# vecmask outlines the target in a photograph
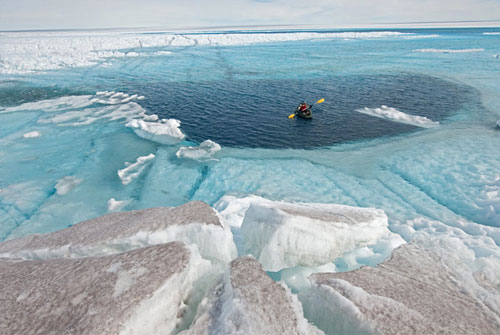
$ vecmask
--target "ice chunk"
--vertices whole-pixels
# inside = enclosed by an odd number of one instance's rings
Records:
[[[199,202],[191,202],[179,207],[164,207],[110,214],[94,219],[82,222],[68,228],[52,233],[41,235],[31,235],[23,238],[0,243],[0,257],[7,258],[36,259],[64,257],[82,257],[111,254],[141,247],[176,241],[182,241],[190,245],[196,245],[202,257],[221,262],[227,262],[236,257],[236,249],[229,228],[221,224],[214,210],[206,204]]]
[[[200,161],[207,161],[214,160],[214,155],[221,150],[221,146],[217,143],[210,140],[205,140],[197,147],[181,147],[176,153],[177,158],[185,158]]]
[[[74,188],[83,181],[83,179],[79,179],[73,176],[65,176],[57,182],[56,186],[55,184],[56,193],[60,195],[64,195],[71,191]]]
[[[110,198],[107,203],[108,207],[108,211],[112,212],[114,211],[118,211],[125,207],[126,206],[132,201],[131,199],[127,200],[123,200],[121,201],[117,200],[114,198]]]
[[[38,131],[30,131],[32,132],[28,132],[24,134],[23,135],[24,138],[34,138],[42,136],[40,135],[42,134]]]
[[[500,119],[496,122],[496,126],[500,128]]]
[[[204,260],[182,243],[174,242],[140,249],[110,256],[75,259],[30,260],[24,261],[0,260],[0,311],[3,320],[0,324],[0,334],[26,334],[35,332],[46,334],[52,333],[93,334],[169,334],[175,331],[193,315],[197,305],[192,301],[193,295],[198,295],[197,291],[205,289],[205,278],[211,276],[210,262]]]
[[[372,108],[364,107],[366,108],[355,110],[361,113],[385,119],[396,122],[408,124],[420,127],[427,128],[433,127],[439,125],[439,122],[432,121],[426,117],[406,114],[394,108],[383,105],[379,108]]]
[[[185,335],[206,334],[323,334],[318,329],[311,325],[304,319],[300,302],[291,294],[289,290],[269,278],[263,270],[261,265],[252,257],[243,257],[232,261],[230,265],[230,273],[226,275],[223,281],[208,299],[204,300],[198,308],[197,316],[191,328],[181,334]]]
[[[180,126],[180,121],[173,119],[164,119],[159,122],[146,122],[148,121],[134,119],[127,123],[126,126],[132,128],[138,136],[150,140],[163,144],[169,145],[178,143],[180,141],[186,137],[179,128]]]
[[[299,295],[304,307],[305,316],[328,334],[346,333],[359,334],[372,333],[395,334],[488,334],[497,333],[500,328],[500,293],[498,289],[500,265],[498,251],[481,256],[477,255],[460,240],[445,233],[433,235],[419,233],[412,243],[404,245],[395,250],[390,260],[374,268],[366,267],[351,272],[314,274],[310,277],[313,287]]]
[[[117,173],[121,180],[123,185],[127,185],[140,175],[141,173],[150,161],[156,157],[152,152],[150,155],[138,157],[135,163],[126,165],[125,169],[118,170]]]
[[[371,208],[360,208],[348,206],[331,204],[297,203],[276,202],[257,197],[253,197],[235,206],[245,210],[244,202],[250,203],[244,214],[236,215],[232,213],[229,220],[233,226],[238,226],[238,218],[244,217],[241,227],[241,234],[245,249],[259,260],[267,271],[278,271],[284,268],[299,266],[318,266],[331,262],[346,252],[365,246],[376,243],[378,239],[392,235],[388,229],[387,217],[383,211]],[[231,210],[230,205],[220,214],[227,217]]]

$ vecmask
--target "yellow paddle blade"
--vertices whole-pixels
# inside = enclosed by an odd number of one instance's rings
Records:
[[[324,102],[326,100],[323,98],[319,100],[315,103],[319,104]]]
[[[295,116],[295,112],[294,114],[290,114],[288,117],[289,119],[293,119]]]

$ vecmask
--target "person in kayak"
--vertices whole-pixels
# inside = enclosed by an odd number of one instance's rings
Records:
[[[312,105],[310,106],[308,106],[305,102],[304,100],[299,106],[298,110],[302,112],[304,112],[308,109],[312,107]]]

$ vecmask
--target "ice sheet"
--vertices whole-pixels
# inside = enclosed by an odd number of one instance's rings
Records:
[[[424,38],[435,37],[436,35],[421,35],[413,33],[407,33],[387,31],[374,31],[370,32],[332,32],[328,33],[308,32],[286,33],[260,33],[256,32],[243,34],[230,33],[222,34],[178,34],[166,33],[148,34],[126,33],[93,33],[79,34],[70,32],[55,34],[35,32],[31,33],[1,33],[0,38],[2,46],[0,53],[0,74],[26,73],[59,69],[69,67],[91,66],[104,63],[112,59],[128,57],[152,56],[168,56],[173,51],[165,50],[157,50],[157,48],[164,48],[194,46],[200,45],[217,46],[250,45],[248,44],[319,39],[360,39],[413,37]]]

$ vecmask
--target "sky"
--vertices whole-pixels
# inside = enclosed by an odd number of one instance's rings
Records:
[[[173,28],[258,25],[320,25],[334,28],[349,27],[361,27],[407,23],[456,21],[493,21],[500,22],[500,0],[84,0],[0,0],[0,30],[72,29],[117,28]]]

